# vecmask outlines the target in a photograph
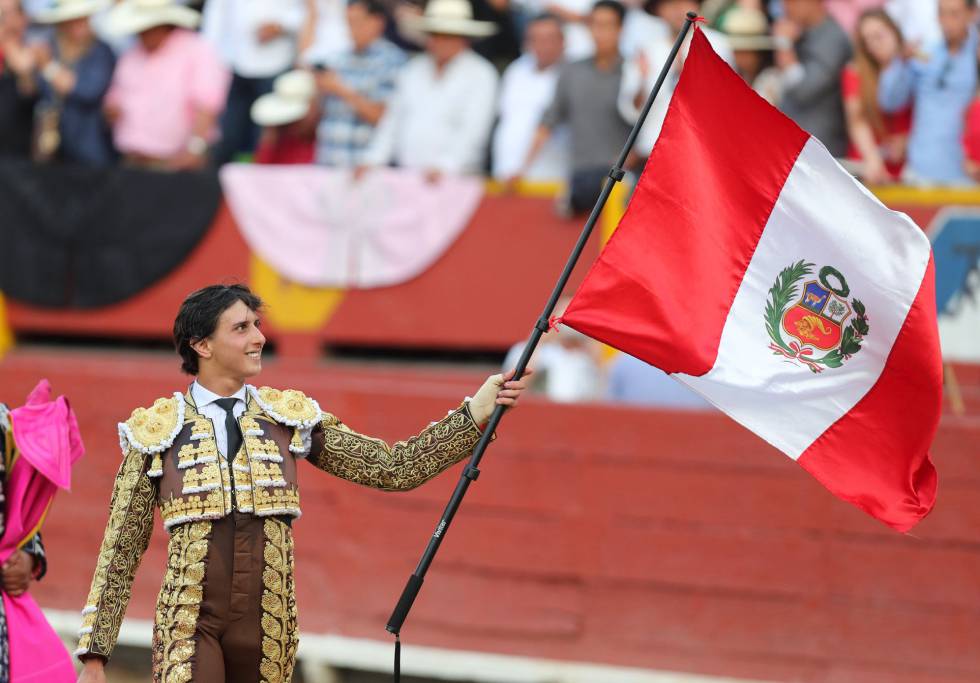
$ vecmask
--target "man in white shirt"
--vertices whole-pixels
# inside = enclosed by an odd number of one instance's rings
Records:
[[[502,78],[499,102],[499,121],[493,138],[492,155],[492,175],[499,180],[506,180],[518,174],[529,150],[542,115],[553,99],[562,60],[564,45],[561,21],[554,15],[542,14],[532,20],[527,26],[525,54],[508,67]],[[569,155],[567,130],[562,130],[551,136],[524,175],[525,179],[536,181],[562,181],[568,174]]]
[[[307,10],[305,0],[208,0],[203,9],[202,34],[216,49],[233,74],[226,107],[221,120],[221,140],[214,156],[219,164],[233,160],[239,154],[253,152],[258,142],[259,130],[250,117],[251,106],[258,97],[271,92],[273,79],[292,67],[296,60],[298,35],[304,25]]]
[[[470,49],[470,39],[490,35],[497,29],[492,23],[473,20],[468,0],[431,0],[422,16],[414,22],[427,36],[426,51],[409,62],[399,76],[395,93],[380,122],[363,159],[366,166],[395,164],[401,167],[424,170],[433,182],[443,174],[473,174],[482,172],[494,117],[498,76],[492,65]]]
[[[697,0],[651,0],[646,8],[666,23],[670,30],[666,33],[654,34],[649,42],[639,45],[633,58],[624,65],[619,98],[619,111],[626,120],[633,123],[639,118],[639,114],[663,67],[669,56],[673,43],[683,27],[688,12],[699,13],[701,2]],[[660,133],[670,100],[677,83],[693,34],[692,30],[680,52],[658,98],[655,102],[637,139],[634,150],[641,159],[648,157]],[[704,32],[714,50],[730,65],[734,65],[734,54],[725,35],[705,27]]]

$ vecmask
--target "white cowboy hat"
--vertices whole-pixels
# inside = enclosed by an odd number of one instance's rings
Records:
[[[769,33],[768,22],[764,13],[758,10],[744,8],[736,6],[731,9],[725,14],[720,27],[727,35],[730,46],[733,50],[756,50],[760,51],[771,50],[775,49],[775,41]]]
[[[281,75],[273,82],[273,92],[259,97],[253,104],[250,111],[252,120],[258,125],[264,127],[281,126],[301,120],[307,115],[312,101],[316,95],[316,83],[312,73],[302,70],[294,70]]]
[[[197,27],[200,22],[200,14],[191,8],[178,4],[172,0],[123,0],[108,12],[106,26],[109,32],[118,36],[136,34],[161,25],[170,25],[189,29]]]
[[[57,0],[53,6],[37,13],[34,19],[37,23],[46,24],[54,24],[90,16],[108,7],[108,0]]]
[[[497,27],[493,22],[477,21],[472,18],[472,9],[469,0],[430,0],[426,6],[422,16],[406,20],[410,27],[426,33],[433,33],[474,37],[483,37],[491,35],[497,32]]]

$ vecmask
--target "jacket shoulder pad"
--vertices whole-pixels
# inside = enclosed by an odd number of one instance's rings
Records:
[[[134,409],[129,419],[119,425],[120,444],[124,453],[131,449],[150,454],[162,452],[171,446],[182,428],[184,421],[184,399],[182,393],[176,392],[171,396],[159,398],[150,407]]]
[[[291,389],[281,390],[268,387],[257,388],[249,386],[249,391],[264,413],[279,423],[294,427],[311,428],[321,420],[321,411],[317,402],[300,391]]]

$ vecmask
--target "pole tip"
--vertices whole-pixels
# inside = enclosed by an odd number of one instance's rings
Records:
[[[693,11],[689,11],[686,15],[687,19],[692,22],[696,21],[699,17],[698,13]]]

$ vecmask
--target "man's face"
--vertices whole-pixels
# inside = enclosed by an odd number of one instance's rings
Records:
[[[351,36],[355,49],[362,50],[379,38],[384,32],[384,18],[370,13],[360,4],[356,3],[349,6],[347,10],[347,19]]]
[[[938,12],[940,25],[945,39],[947,43],[960,43],[966,39],[969,32],[969,28],[974,16],[974,9],[968,5],[967,0],[940,0]]]
[[[558,22],[550,20],[540,20],[531,23],[528,27],[526,38],[527,49],[534,57],[538,66],[542,68],[546,68],[556,63],[561,59],[564,49],[564,43],[562,30]]]
[[[199,352],[201,366],[207,364],[211,373],[224,377],[234,378],[241,381],[256,375],[261,371],[261,353],[266,340],[260,329],[260,320],[258,314],[250,309],[245,303],[239,300],[222,313],[215,330],[209,337],[194,344],[194,349]]]
[[[435,33],[429,35],[426,45],[426,50],[435,60],[438,64],[444,64],[465,50],[468,46],[468,41],[465,37],[446,34],[439,34]]]
[[[795,23],[803,25],[807,24],[812,13],[814,4],[819,5],[823,0],[783,0],[783,6],[786,18]]]
[[[148,52],[152,52],[158,49],[164,43],[171,32],[173,27],[169,26],[156,26],[139,33],[139,40],[143,48]]]
[[[70,20],[60,23],[57,27],[58,33],[66,37],[68,41],[75,43],[82,43],[88,40],[92,36],[92,32],[88,17],[83,17]]]
[[[593,10],[590,15],[589,26],[595,46],[597,55],[607,55],[618,52],[618,48],[621,30],[620,16],[613,10],[602,6]]]
[[[16,40],[21,38],[27,26],[27,21],[18,0],[0,0],[0,38],[5,39],[12,39]]]
[[[658,16],[664,20],[672,29],[675,33],[680,31],[683,27],[688,12],[693,12],[698,13],[700,8],[700,2],[692,0],[664,0],[659,5],[656,12]]]

